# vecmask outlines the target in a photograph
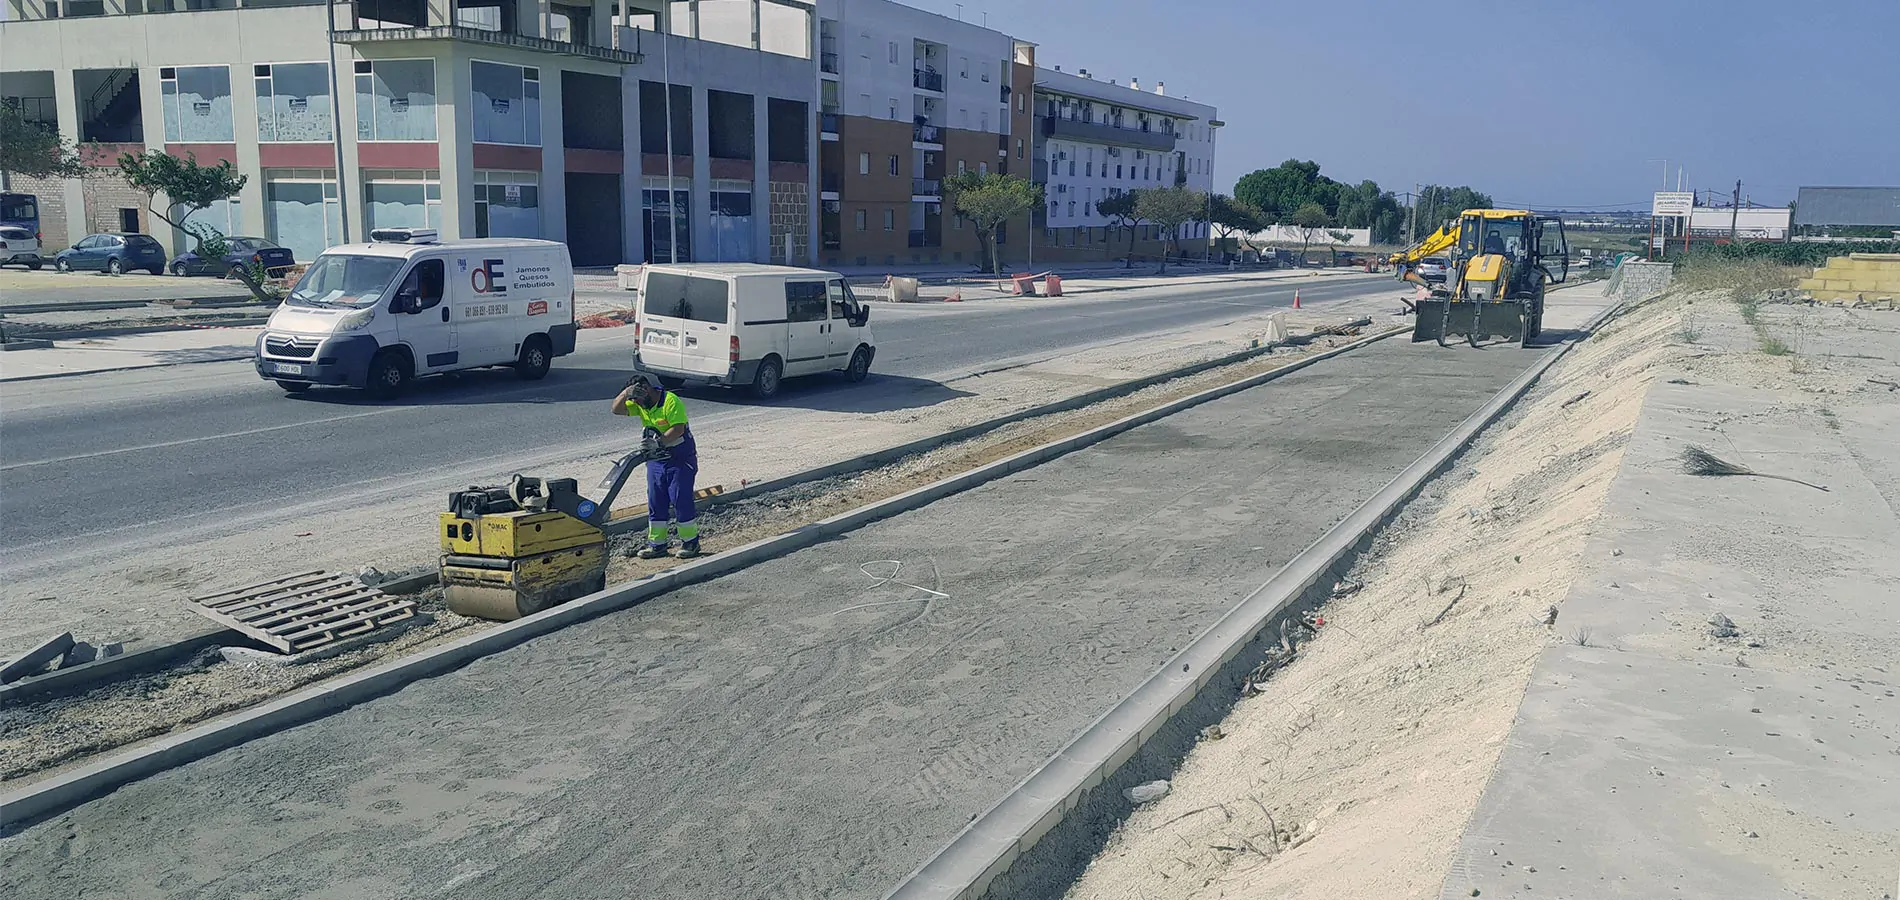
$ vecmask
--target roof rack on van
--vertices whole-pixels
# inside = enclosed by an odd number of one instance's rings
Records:
[[[415,228],[384,228],[370,231],[370,238],[372,242],[387,243],[430,244],[437,242],[438,234],[437,229]]]

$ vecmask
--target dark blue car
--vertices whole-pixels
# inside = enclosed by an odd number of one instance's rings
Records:
[[[136,233],[102,233],[87,236],[68,249],[59,252],[54,258],[54,267],[63,273],[78,270],[103,270],[113,275],[133,270],[144,270],[156,275],[163,274],[166,263],[164,248],[150,235]]]
[[[253,262],[260,263],[268,275],[276,275],[283,269],[295,265],[293,252],[264,238],[254,237],[226,237],[227,252],[220,258],[202,258],[193,251],[187,251],[172,259],[168,268],[173,275],[183,276],[202,275],[229,276],[234,269],[248,269]]]

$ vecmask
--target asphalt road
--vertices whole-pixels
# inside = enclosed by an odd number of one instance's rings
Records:
[[[287,519],[287,511],[344,503],[373,486],[436,480],[525,448],[610,449],[627,440],[623,423],[578,406],[606,402],[623,386],[630,368],[630,329],[586,332],[576,354],[560,359],[546,380],[529,384],[501,369],[424,380],[400,401],[372,402],[354,391],[321,389],[293,398],[257,377],[249,361],[73,377],[5,386],[0,428],[0,549],[13,576],[99,559],[160,540],[182,545],[238,521],[262,528]],[[696,424],[709,431],[726,422],[773,415],[778,408],[871,411],[922,405],[943,398],[942,380],[1101,344],[1208,325],[1291,304],[1296,282],[1253,282],[1242,285],[1143,289],[1048,304],[981,303],[875,307],[872,321],[880,349],[871,380],[855,386],[830,378],[790,382],[780,400],[761,406],[732,391],[689,391]],[[1297,280],[1304,302],[1318,303],[1389,289],[1390,280],[1377,276]]]
[[[1141,427],[1075,453],[774,560],[543,637],[376,699],[136,783],[0,841],[0,896],[67,897],[106,884],[115,897],[386,898],[876,898],[1191,639],[1551,348],[1451,349],[1391,339]],[[986,320],[974,314],[947,319],[969,332]]]

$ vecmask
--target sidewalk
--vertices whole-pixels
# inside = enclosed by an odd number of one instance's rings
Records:
[[[197,327],[167,332],[59,341],[51,348],[0,354],[0,384],[64,376],[191,363],[249,359],[263,325],[233,327]]]
[[[1876,315],[1857,330],[1815,327],[1809,313],[1768,308],[1760,315],[1771,332],[1792,319],[1806,363],[1754,352],[1755,335],[1738,321],[1696,321],[1703,343],[1740,351],[1734,369],[1654,383],[1555,631],[1563,638],[1542,651],[1497,768],[1464,834],[1441,897],[1877,897],[1894,890],[1899,864],[1900,702],[1895,697],[1900,528],[1900,405],[1865,383],[1862,360],[1900,360],[1900,320]],[[1827,485],[1828,491],[1766,478],[1685,475],[1680,454],[1691,444],[1757,470]],[[1802,398],[1787,382],[1828,391]]]
[[[92,272],[57,273],[49,266],[37,272],[14,269],[0,269],[0,312],[12,313],[16,308],[41,306],[49,304],[70,304],[77,308],[96,306],[103,308],[124,304],[143,304],[151,301],[207,298],[242,299],[249,297],[249,292],[240,282],[208,277],[155,276],[142,273],[113,276]]]

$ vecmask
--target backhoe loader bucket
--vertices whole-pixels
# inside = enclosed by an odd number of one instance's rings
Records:
[[[1450,338],[1463,335],[1473,347],[1488,338],[1498,337],[1521,343],[1525,337],[1525,308],[1523,303],[1513,300],[1498,302],[1479,302],[1437,297],[1416,301],[1415,326],[1411,340],[1415,342],[1434,340],[1447,347]]]

